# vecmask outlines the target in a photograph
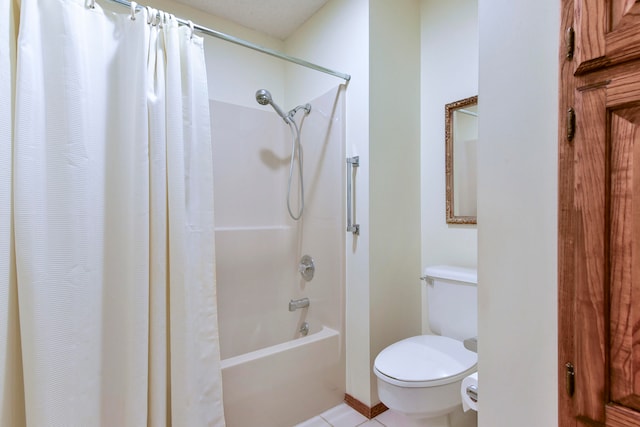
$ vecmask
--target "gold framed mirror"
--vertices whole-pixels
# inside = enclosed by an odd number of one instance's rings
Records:
[[[451,224],[477,224],[477,155],[478,121],[477,96],[468,98],[453,102],[445,105],[446,189],[446,223]]]

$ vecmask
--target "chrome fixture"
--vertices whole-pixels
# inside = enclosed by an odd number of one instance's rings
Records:
[[[257,102],[261,105],[270,105],[285,122],[290,127],[292,135],[292,147],[288,182],[287,197],[287,206],[290,217],[295,220],[299,220],[302,216],[304,209],[304,203],[305,199],[304,194],[303,165],[302,146],[300,140],[300,129],[294,119],[294,117],[299,110],[304,110],[307,116],[311,110],[311,104],[300,105],[291,110],[287,114],[276,104],[275,104],[269,91],[265,89],[259,89],[255,94]],[[291,207],[291,190],[293,173],[296,159],[298,163],[298,172],[299,192],[298,196],[299,204],[298,214],[294,214]]]
[[[299,333],[303,336],[304,336],[308,335],[309,331],[309,323],[307,322],[303,322],[299,329]]]
[[[473,385],[471,385],[466,388],[466,393],[470,398],[473,402],[477,403],[478,401],[478,390],[477,386]]]
[[[477,353],[477,337],[472,337],[474,338],[468,338],[463,341],[463,344],[466,349],[474,352]]]
[[[309,303],[309,298],[305,297],[300,299],[294,300],[290,300],[289,305],[289,311],[292,312],[297,310],[298,309],[309,307],[310,301]]]
[[[261,105],[271,105],[276,112],[285,122],[285,123],[289,124],[298,111],[302,109],[305,111],[305,115],[310,114],[311,110],[311,104],[299,105],[291,110],[286,114],[284,112],[274,101],[269,91],[265,89],[259,89],[256,93],[256,101]]]
[[[269,91],[265,89],[261,89],[256,92],[256,101],[261,105],[271,105],[278,115],[288,124],[290,123],[290,119],[288,117],[278,105],[274,103],[271,95]]]
[[[291,120],[293,120],[293,118],[297,112],[301,109],[305,110],[305,115],[306,115],[310,114],[311,110],[311,104],[308,103],[304,105],[299,105],[288,112],[287,117]]]
[[[359,156],[355,156],[346,159],[347,165],[347,232],[351,232],[354,235],[359,235],[359,224],[352,223],[352,217],[355,223],[355,197],[352,197],[353,193],[352,189],[353,183],[352,184],[355,168],[359,167]]]
[[[304,255],[301,259],[298,268],[298,270],[303,278],[307,281],[313,280],[315,270],[315,266],[314,261],[312,257],[308,255]]]

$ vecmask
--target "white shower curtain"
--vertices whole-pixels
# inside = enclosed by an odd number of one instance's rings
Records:
[[[16,274],[13,240],[12,211],[12,156],[13,91],[15,72],[15,46],[17,26],[17,7],[13,0],[0,0],[0,426],[25,426],[24,395],[18,314]]]
[[[81,0],[22,0],[17,48],[15,115],[12,174],[1,170],[2,202],[6,196],[6,180],[13,180],[13,214],[1,205],[0,232],[3,246],[14,222],[15,243],[0,247],[1,255],[14,250],[18,284],[11,285],[11,264],[0,266],[0,316],[19,316],[16,351],[6,350],[20,369],[19,374],[6,372],[6,364],[0,365],[2,382],[23,382],[23,410],[27,426],[224,426],[221,386],[214,269],[213,186],[208,97],[202,40],[167,14],[145,10],[132,17],[103,3],[91,8]],[[0,126],[4,145],[6,128]],[[0,338],[12,335],[3,329]],[[8,153],[0,152],[2,163]]]

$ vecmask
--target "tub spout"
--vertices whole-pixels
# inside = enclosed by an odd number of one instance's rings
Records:
[[[298,309],[304,308],[309,306],[309,298],[304,298],[294,300],[290,300],[289,305],[289,311],[293,312],[294,311]]]

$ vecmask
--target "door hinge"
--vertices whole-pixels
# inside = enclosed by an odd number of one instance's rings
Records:
[[[576,116],[575,111],[571,106],[567,111],[567,139],[569,142],[573,141],[575,135],[576,127]]]
[[[565,36],[566,52],[566,59],[568,60],[572,60],[574,55],[575,47],[575,32],[573,28],[574,27],[569,27],[566,32]]]
[[[570,362],[565,365],[566,371],[565,375],[566,381],[566,385],[565,383],[567,395],[570,397],[573,397],[575,390],[575,372],[574,367]]]

